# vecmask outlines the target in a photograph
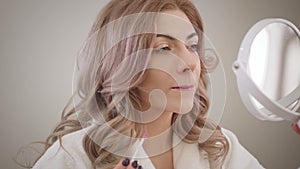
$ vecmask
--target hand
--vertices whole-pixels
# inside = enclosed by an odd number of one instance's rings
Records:
[[[300,123],[300,119],[298,122],[299,123],[294,123],[292,126],[295,132],[300,136],[300,125],[299,127]]]
[[[135,161],[130,161],[130,159],[126,158],[125,159],[120,161],[115,167],[114,169],[140,169],[144,168],[142,166],[138,164],[138,162],[134,160]]]

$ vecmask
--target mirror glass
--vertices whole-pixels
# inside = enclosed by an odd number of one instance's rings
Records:
[[[246,70],[249,76],[252,80],[265,95],[271,100],[279,102],[294,91],[299,86],[300,78],[300,41],[298,36],[296,32],[288,25],[284,23],[279,22],[275,22],[268,25],[261,30],[255,37],[251,45],[250,50],[247,70]],[[295,111],[299,107],[298,100],[283,106]],[[252,97],[251,100],[255,106],[259,109],[264,107]]]

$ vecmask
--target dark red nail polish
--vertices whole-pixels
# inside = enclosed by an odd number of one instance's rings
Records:
[[[126,167],[130,164],[130,160],[127,158],[126,158],[122,161],[122,165]]]
[[[132,166],[133,168],[137,168],[138,166],[138,162],[136,160],[132,162]]]

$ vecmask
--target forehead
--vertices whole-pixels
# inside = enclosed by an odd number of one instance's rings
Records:
[[[170,11],[166,11],[158,15],[158,18],[156,26],[157,28],[157,33],[171,36],[177,39],[177,40],[184,41],[190,34],[195,33],[195,31],[194,27],[187,17],[182,11],[178,10],[174,10]]]

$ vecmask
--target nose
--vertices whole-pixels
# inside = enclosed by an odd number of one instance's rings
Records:
[[[180,49],[177,54],[182,61],[179,65],[178,68],[178,72],[194,72],[196,68],[197,64],[197,57],[198,57],[196,52],[194,51],[190,51],[184,44],[183,46],[185,47],[180,48]]]

